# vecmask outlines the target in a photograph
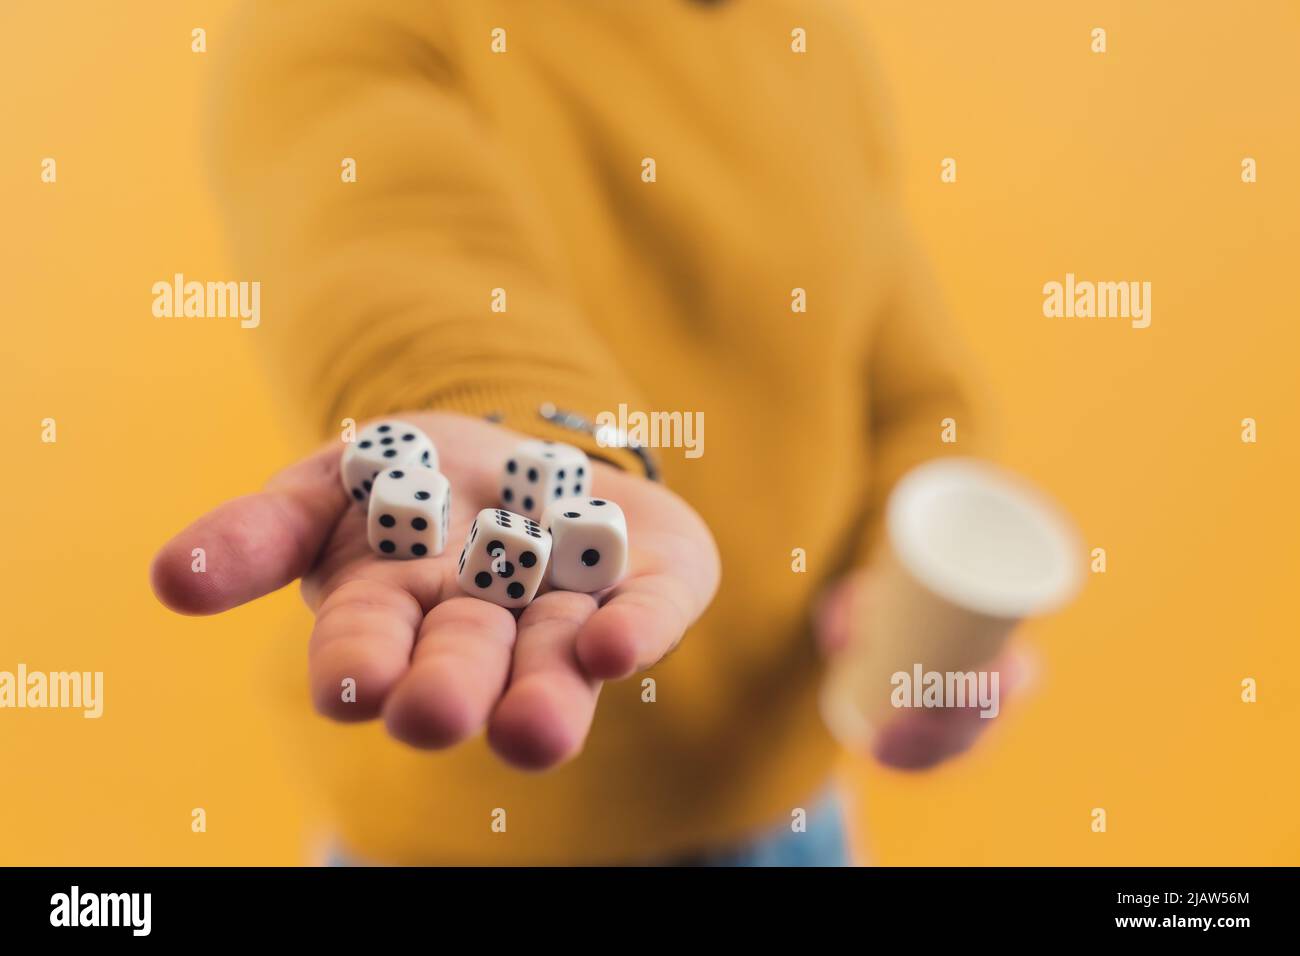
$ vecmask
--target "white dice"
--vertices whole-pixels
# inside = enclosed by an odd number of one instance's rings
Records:
[[[451,491],[449,481],[441,474],[416,463],[382,472],[374,480],[369,500],[368,521],[368,539],[371,549],[388,558],[415,558],[436,556],[442,553],[446,546],[449,524]]]
[[[551,539],[534,520],[502,509],[483,509],[475,518],[458,563],[458,580],[462,589],[468,594],[508,608],[522,608],[532,601],[543,579],[551,550]]]
[[[564,497],[586,495],[590,487],[591,469],[587,456],[578,448],[560,443],[538,440],[520,443],[505,464],[502,484],[501,497],[502,505],[536,520],[549,503]]]
[[[588,593],[600,591],[616,584],[625,575],[628,552],[628,537],[625,517],[620,507],[611,501],[597,497],[560,499],[547,506],[541,521],[542,527],[552,536],[552,552],[550,564],[551,584],[558,589]]]
[[[361,430],[354,441],[343,452],[341,470],[343,485],[350,496],[358,502],[364,502],[371,492],[372,484],[381,471],[401,465],[421,465],[437,472],[439,465],[437,452],[431,440],[419,428],[397,420],[387,420],[374,423]]]

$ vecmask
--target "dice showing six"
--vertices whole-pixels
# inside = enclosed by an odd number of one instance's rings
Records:
[[[437,453],[431,440],[419,428],[397,420],[386,420],[369,425],[358,433],[356,440],[348,445],[343,454],[341,468],[343,484],[349,495],[358,502],[363,502],[370,493],[373,481],[381,471],[401,465],[421,465],[437,472],[439,465]]]
[[[534,521],[524,516],[500,509],[483,509],[475,518],[458,563],[458,580],[462,589],[468,594],[508,608],[521,608],[530,603],[543,579],[552,546],[551,537]]]
[[[374,480],[369,502],[368,521],[368,540],[372,550],[392,558],[415,558],[440,555],[445,548],[448,534],[451,491],[449,481],[442,474],[415,464],[382,472]]]
[[[532,519],[537,519],[549,502],[565,497],[586,495],[590,486],[590,464],[586,455],[579,449],[569,445],[547,441],[534,440],[520,443],[505,464],[501,495],[503,507],[514,509]]]
[[[542,526],[552,536],[552,552],[550,564],[551,583],[557,589],[593,593],[612,586],[622,578],[626,570],[628,546],[626,521],[620,506],[606,499],[596,498],[564,498],[548,505],[542,517]]]

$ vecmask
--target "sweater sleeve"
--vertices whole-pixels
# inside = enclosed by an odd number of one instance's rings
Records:
[[[554,438],[536,412],[544,401],[588,417],[638,399],[575,303],[555,254],[558,244],[520,158],[495,141],[493,131],[463,90],[434,5],[384,0],[334,0],[323,12],[314,0],[249,4],[225,38],[211,133],[211,165],[243,278],[262,282],[263,319],[255,334],[269,359],[278,396],[313,433],[335,433],[342,418],[361,419],[404,409],[446,409],[474,415],[500,413],[509,426]],[[624,453],[603,449],[600,456],[617,461]],[[564,441],[592,446],[563,431]]]
[[[948,310],[926,256],[907,225],[901,197],[902,183],[893,111],[883,70],[870,52],[870,31],[864,27],[854,51],[868,151],[864,162],[869,175],[879,183],[888,213],[880,225],[891,235],[890,284],[872,321],[864,372],[869,408],[871,467],[865,534],[859,541],[858,558],[868,559],[882,535],[885,502],[897,481],[910,470],[928,459],[953,455],[976,456],[989,454],[997,441],[991,433],[990,398],[971,355]]]
[[[951,455],[985,455],[992,444],[986,412],[988,402],[983,385],[973,371],[974,364],[948,313],[924,255],[906,240],[901,240],[894,287],[875,326],[866,372],[870,409],[871,477],[868,501],[868,531],[864,554],[868,554],[880,537],[885,502],[894,485],[908,471],[926,460]]]

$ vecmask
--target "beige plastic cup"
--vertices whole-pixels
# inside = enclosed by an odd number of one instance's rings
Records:
[[[896,712],[891,700],[895,672],[913,673],[918,663],[925,672],[969,672],[989,663],[999,654],[1019,620],[1058,609],[1073,599],[1081,583],[1082,565],[1078,539],[1070,521],[1055,504],[1012,474],[976,459],[948,458],[925,463],[908,473],[896,486],[887,503],[885,544],[873,563],[870,590],[854,615],[854,640],[831,664],[820,697],[823,720],[836,738],[847,745],[864,745],[887,717]]]

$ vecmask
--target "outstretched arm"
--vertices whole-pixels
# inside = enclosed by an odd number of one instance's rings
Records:
[[[187,527],[161,549],[152,566],[153,587],[161,602],[184,614],[217,614],[302,578],[303,596],[317,617],[307,650],[312,696],[317,711],[340,722],[383,718],[391,736],[422,749],[448,747],[487,727],[489,743],[508,762],[527,769],[544,769],[575,756],[589,730],[602,680],[622,678],[654,663],[674,646],[711,601],[719,580],[718,554],[704,522],[681,500],[661,486],[602,464],[594,465],[594,489],[621,504],[629,527],[628,575],[610,591],[598,596],[557,591],[542,594],[519,615],[461,593],[455,581],[458,550],[453,544],[438,558],[409,561],[380,560],[367,546],[364,514],[344,494],[338,472],[340,448],[333,445],[282,471],[259,493],[229,501]],[[521,436],[491,424],[457,415],[408,413],[402,418],[423,428],[438,445],[442,469],[453,485],[451,541],[463,540],[477,511],[496,504],[501,463]],[[192,574],[190,554],[196,546],[207,551],[207,573]],[[347,680],[355,682],[355,698],[343,692]]]

